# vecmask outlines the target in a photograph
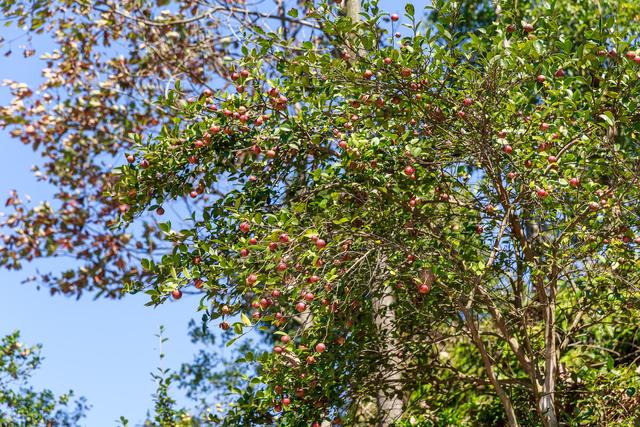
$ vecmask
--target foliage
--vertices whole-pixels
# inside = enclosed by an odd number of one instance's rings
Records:
[[[69,392],[56,397],[51,390],[35,391],[27,382],[35,370],[39,368],[42,361],[40,354],[40,346],[26,347],[20,340],[20,335],[17,331],[2,338],[0,345],[0,425],[5,426],[21,425],[36,426],[76,426],[84,416],[88,408],[84,398],[72,401],[73,393]]]
[[[235,88],[189,100],[179,81],[160,105],[175,112],[174,121],[149,137],[138,135],[136,162],[118,169],[119,181],[107,193],[129,208],[121,214],[125,224],[180,197],[202,198],[223,179],[231,190],[191,214],[192,225],[176,230],[169,221],[158,225],[172,249],[157,260],[142,261],[150,279],[130,283],[130,291],[145,291],[155,305],[195,283],[202,292],[203,315],[240,336],[255,330],[274,333],[274,350],[255,355],[257,375],[226,420],[226,425],[301,425],[324,420],[343,421],[348,425],[488,425],[627,425],[639,415],[637,362],[638,282],[640,273],[638,111],[640,58],[636,53],[640,6],[633,1],[512,3],[502,1],[489,22],[461,22],[457,2],[434,2],[433,24],[422,30],[411,5],[406,8],[407,35],[397,37],[385,11],[366,1],[360,23],[343,14],[338,5],[323,3],[305,15],[322,28],[328,47],[310,40],[293,45],[279,35],[256,29],[238,65]]]

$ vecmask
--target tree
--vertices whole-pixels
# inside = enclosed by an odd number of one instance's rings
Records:
[[[88,408],[84,398],[72,401],[73,393],[71,392],[56,397],[53,392],[49,390],[37,391],[28,385],[28,381],[32,374],[41,365],[40,346],[26,347],[20,340],[20,335],[17,331],[2,338],[0,345],[0,425],[7,426],[19,425],[40,426],[76,426],[83,417]]]
[[[188,101],[179,83],[161,103],[175,112],[174,122],[150,137],[137,136],[137,162],[119,169],[119,181],[108,190],[113,199],[129,207],[122,215],[124,225],[178,197],[203,198],[222,178],[233,184],[232,190],[193,213],[191,226],[177,231],[169,222],[158,225],[173,248],[159,260],[143,260],[149,279],[131,284],[130,290],[147,292],[155,305],[195,283],[201,291],[206,320],[224,318],[220,326],[241,336],[254,328],[274,332],[275,348],[258,356],[253,399],[244,399],[227,415],[227,425],[258,425],[274,418],[279,425],[298,425],[325,420],[352,425],[478,424],[541,425],[626,425],[639,415],[636,332],[638,323],[639,233],[638,83],[640,56],[636,49],[640,4],[605,0],[596,4],[561,2],[522,5],[498,4],[494,20],[482,25],[461,24],[457,3],[434,2],[433,25],[422,31],[412,6],[405,7],[409,35],[394,35],[397,17],[378,9],[376,2],[363,2],[362,22],[355,22],[332,3],[322,3],[306,14],[323,32],[330,46],[309,42],[294,46],[275,34],[257,30],[244,50],[234,89]],[[395,414],[387,401],[400,400],[402,412]]]
[[[47,257],[65,257],[75,261],[62,272],[44,271],[36,277],[28,278],[56,293],[79,296],[87,292],[111,298],[122,297],[122,283],[141,278],[143,273],[138,267],[141,257],[162,253],[155,214],[127,233],[121,233],[110,227],[124,206],[103,197],[103,190],[115,181],[111,168],[127,161],[133,141],[129,134],[155,130],[171,120],[172,114],[154,101],[177,79],[181,80],[184,90],[199,93],[208,88],[225,86],[232,78],[230,64],[239,54],[240,34],[239,23],[268,26],[277,22],[293,37],[309,24],[304,20],[286,16],[283,1],[261,2],[259,7],[246,7],[242,0],[207,3],[189,0],[166,1],[144,0],[75,2],[66,0],[30,1],[0,1],[0,9],[6,22],[24,30],[29,39],[0,40],[5,55],[11,54],[19,41],[27,46],[22,52],[25,57],[34,56],[39,43],[50,38],[56,49],[41,56],[43,83],[36,88],[21,82],[3,81],[13,95],[12,102],[0,108],[0,126],[7,128],[15,139],[31,147],[43,159],[33,168],[37,179],[52,186],[54,194],[47,200],[32,204],[17,187],[7,199],[4,206],[10,211],[1,220],[0,266],[10,269],[20,269],[24,263]],[[193,208],[189,200],[174,205],[177,218]]]

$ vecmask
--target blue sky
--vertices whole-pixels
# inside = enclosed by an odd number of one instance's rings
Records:
[[[159,350],[156,335],[161,325],[165,325],[165,335],[170,339],[163,347],[166,357],[163,362],[163,367],[177,367],[181,362],[190,360],[196,349],[190,342],[186,333],[189,319],[196,316],[197,298],[185,296],[182,300],[165,304],[157,308],[144,307],[147,298],[143,295],[129,296],[120,301],[94,300],[85,296],[80,301],[63,297],[51,297],[45,289],[38,291],[36,283],[20,284],[22,280],[32,274],[36,268],[56,270],[68,260],[54,259],[27,265],[23,271],[11,272],[0,269],[0,336],[21,329],[23,342],[29,344],[43,343],[44,364],[31,381],[36,388],[49,388],[59,393],[72,389],[79,395],[85,396],[92,407],[82,424],[93,427],[113,426],[122,414],[134,425],[142,421],[147,410],[152,406],[151,395],[156,389],[149,374],[159,365]],[[38,156],[18,141],[10,138],[7,133],[0,130],[0,201],[4,201],[10,190],[15,188],[22,194],[28,194],[36,202],[47,199],[52,189],[35,180],[30,171],[32,164],[40,162]],[[9,57],[0,56],[0,80],[11,79],[25,82],[34,87],[41,80],[40,73],[42,65],[36,58],[53,46],[44,39],[38,39],[34,45],[37,52],[30,60],[23,58],[19,46],[27,40],[23,38],[13,42],[12,47],[15,53]],[[405,1],[380,1],[380,6],[385,10],[402,14]],[[9,40],[19,34],[14,30],[0,27],[0,35]],[[8,90],[0,87],[0,105],[9,101]],[[4,45],[0,50],[0,55],[8,49]],[[416,6],[425,2],[415,1]]]

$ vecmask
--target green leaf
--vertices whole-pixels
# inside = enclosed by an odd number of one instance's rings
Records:
[[[252,324],[250,319],[243,313],[241,313],[241,320],[243,324],[247,326],[251,326]]]

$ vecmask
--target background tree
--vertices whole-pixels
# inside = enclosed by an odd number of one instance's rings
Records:
[[[7,426],[21,425],[38,426],[76,426],[89,408],[84,398],[73,400],[73,391],[57,396],[50,390],[37,391],[27,384],[33,373],[41,365],[40,346],[27,347],[20,340],[20,332],[15,332],[2,338],[0,345],[0,425]]]
[[[119,169],[120,179],[107,193],[130,208],[121,214],[126,223],[179,197],[203,198],[223,178],[234,185],[228,193],[192,214],[192,226],[177,230],[168,222],[158,226],[173,248],[159,260],[142,261],[150,279],[130,284],[133,291],[145,291],[156,305],[194,284],[201,290],[205,319],[223,318],[220,326],[242,336],[249,330],[273,331],[276,342],[273,351],[255,355],[257,372],[250,392],[227,414],[226,425],[296,425],[325,422],[370,425],[500,424],[517,425],[627,425],[639,415],[637,371],[639,179],[637,98],[640,61],[636,48],[640,7],[636,2],[603,1],[594,4],[557,1],[553,3],[501,4],[489,15],[450,2],[435,2],[434,24],[423,32],[410,4],[403,19],[412,33],[406,37],[394,33],[401,17],[379,10],[375,2],[363,2],[362,22],[353,22],[336,3],[321,3],[307,13],[331,45],[293,44],[278,35],[257,30],[244,52],[233,91],[208,94],[190,102],[179,83],[161,103],[176,112],[172,123],[151,136],[136,136],[137,161]],[[385,402],[400,400],[401,413]],[[471,22],[475,15],[495,20]]]

